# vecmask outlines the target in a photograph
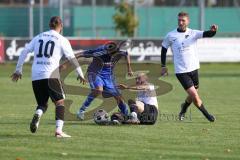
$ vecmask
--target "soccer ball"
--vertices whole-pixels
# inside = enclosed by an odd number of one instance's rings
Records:
[[[109,120],[109,116],[108,113],[104,110],[102,109],[100,109],[96,111],[93,116],[94,122],[97,124],[103,125],[108,124]]]

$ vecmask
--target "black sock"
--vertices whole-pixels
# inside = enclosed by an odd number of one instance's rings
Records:
[[[65,108],[64,106],[56,106],[56,113],[55,113],[56,115],[55,119],[58,120],[64,120],[64,116]]]
[[[186,101],[182,104],[181,112],[179,113],[186,113],[186,112],[188,108],[188,107],[192,104]]]
[[[129,107],[130,108],[130,112],[133,112],[138,113],[138,109],[136,105],[135,106],[134,104]]]
[[[128,100],[128,105],[130,109],[130,112],[136,112],[137,114],[138,110],[138,109],[136,105],[136,101],[135,101],[131,99]]]
[[[197,107],[207,119],[211,119],[211,116],[205,108],[203,104],[199,107]]]

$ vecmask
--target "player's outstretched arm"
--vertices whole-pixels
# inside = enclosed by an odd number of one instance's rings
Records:
[[[166,59],[167,49],[166,48],[162,46],[161,53],[161,76],[167,76],[168,74],[168,70],[166,66]]]
[[[133,76],[133,72],[131,68],[131,61],[129,53],[127,56],[127,66],[128,74],[129,76]]]
[[[69,60],[72,65],[76,67],[77,79],[78,80],[80,80],[80,84],[81,83],[85,84],[86,82],[85,77],[84,79],[84,75],[82,69],[79,64],[76,58],[74,57],[72,58],[69,59]]]
[[[122,90],[127,89],[128,89],[128,86],[124,84],[119,84],[118,83],[117,88]]]
[[[16,82],[20,79],[22,78],[22,68],[26,58],[29,53],[33,52],[34,48],[34,45],[36,38],[37,37],[33,38],[29,44],[27,44],[27,45],[23,50],[20,55],[17,63],[15,72],[10,76],[12,80],[12,81]]]
[[[69,41],[68,40],[64,38],[62,42],[62,49],[65,56],[68,60],[69,62],[66,62],[58,68],[60,68],[60,72],[62,69],[63,71],[65,67],[69,65],[69,63],[70,62],[75,68],[76,70],[77,76],[77,80],[80,80],[81,83],[85,84],[86,80],[84,79],[84,75],[76,57],[73,52],[72,48]]]
[[[103,45],[102,45],[98,47],[97,48],[84,50],[80,50],[76,52],[74,52],[76,58],[84,57],[85,58],[98,57],[103,55],[108,54],[108,53]]]
[[[147,85],[136,85],[130,86],[123,84],[119,84],[117,87],[122,90],[127,89],[136,90],[140,91],[138,90],[148,90],[149,88],[149,86]]]
[[[210,30],[206,31],[203,32],[203,36],[204,38],[207,37],[213,37],[216,33],[218,29],[218,26],[215,24],[214,24],[210,26]]]
[[[87,50],[82,50],[75,52],[74,51],[75,56],[77,59],[81,57],[88,58],[93,57],[97,57],[96,53],[95,55],[95,50],[94,49],[91,49]]]
[[[74,54],[77,59],[81,57],[85,57],[84,56],[83,52],[84,54],[84,50],[77,50],[79,51],[74,51]]]
[[[84,77],[84,75],[80,66],[76,58],[72,57],[74,58],[71,58],[67,60],[65,60],[65,62],[59,66],[59,71],[61,72],[68,68],[71,65],[75,66],[76,70],[77,78],[77,80],[80,80],[80,83],[86,84],[87,82]]]
[[[10,76],[13,82],[17,82],[18,80],[22,78],[22,68],[26,58],[29,52],[30,54],[30,51],[26,48],[25,48],[20,55],[17,63],[15,72]]]

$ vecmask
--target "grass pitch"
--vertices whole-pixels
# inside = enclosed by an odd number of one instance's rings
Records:
[[[82,122],[76,121],[70,121],[65,123],[65,131],[73,137],[69,139],[56,139],[54,136],[55,125],[54,116],[54,107],[51,102],[48,110],[41,120],[40,127],[36,134],[31,134],[29,130],[29,126],[35,107],[35,101],[31,87],[30,70],[30,65],[25,65],[23,79],[16,83],[11,82],[9,76],[14,71],[15,65],[11,64],[0,65],[0,160],[39,160],[94,159],[101,159],[106,160],[119,159],[142,160],[140,159],[185,160],[240,160],[240,100],[239,96],[240,90],[240,75],[239,64],[202,64],[200,71],[200,94],[207,109],[216,116],[217,121],[210,124],[192,104],[191,109],[192,120],[188,119],[184,122],[176,121],[173,115],[177,115],[179,111],[179,106],[183,101],[186,95],[173,74],[173,65],[169,68],[170,76],[163,79],[173,85],[173,90],[166,94],[158,97],[160,110],[163,115],[158,118],[158,122],[152,126],[141,125],[103,126],[96,125],[91,121]],[[71,96],[74,102],[70,112],[75,113],[85,97],[81,96]],[[74,76],[70,76],[67,80],[77,84]],[[158,76],[160,71],[160,66],[155,75]],[[126,99],[128,95],[123,95]]]

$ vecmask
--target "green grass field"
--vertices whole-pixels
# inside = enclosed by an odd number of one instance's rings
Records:
[[[36,105],[31,86],[30,69],[29,65],[24,65],[24,74],[23,79],[16,83],[11,82],[9,76],[14,71],[15,65],[11,64],[0,65],[0,160],[54,160],[77,159],[101,159],[105,160],[120,159],[139,160],[143,159],[182,160],[240,160],[240,154],[240,88],[240,64],[202,64],[200,71],[200,94],[204,103],[210,112],[216,116],[217,121],[210,124],[194,106],[191,107],[192,119],[184,122],[177,121],[173,118],[159,117],[158,122],[152,126],[135,125],[113,126],[99,126],[90,121],[85,122],[73,121],[65,123],[65,131],[73,137],[69,139],[56,139],[54,136],[55,124],[54,107],[51,102],[48,110],[41,120],[40,128],[36,134],[31,134],[29,130],[29,125]],[[161,112],[167,115],[178,114],[179,110],[179,106],[183,101],[186,95],[173,74],[173,66],[170,66],[170,76],[163,79],[173,85],[173,90],[166,94],[158,97],[159,104]],[[83,100],[84,96],[72,96],[74,104],[70,111],[74,114]],[[71,76],[67,79],[77,84],[73,76]],[[156,76],[159,75],[160,70],[156,70]],[[126,99],[128,95],[124,95]]]

